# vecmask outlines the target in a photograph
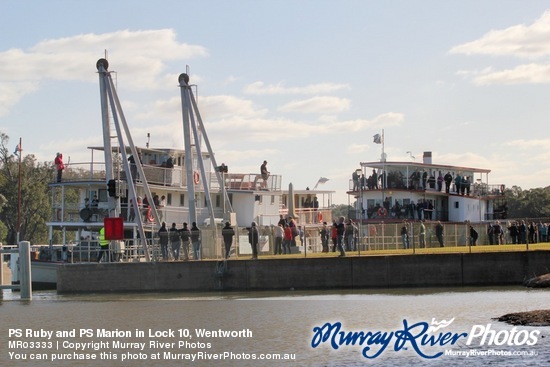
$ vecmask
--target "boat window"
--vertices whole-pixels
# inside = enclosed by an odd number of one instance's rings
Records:
[[[108,194],[107,189],[98,189],[98,198],[99,202],[108,202]]]

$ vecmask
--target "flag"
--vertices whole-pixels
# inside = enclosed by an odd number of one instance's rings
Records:
[[[382,142],[382,136],[379,134],[375,134],[373,137],[373,142],[377,144],[381,144]]]
[[[22,150],[21,145],[22,144],[17,144],[14,151],[14,155],[17,155],[18,156]]]
[[[316,189],[319,184],[323,184],[327,182],[328,180],[329,182],[329,179],[325,177],[320,177],[320,178],[314,188],[314,190]]]

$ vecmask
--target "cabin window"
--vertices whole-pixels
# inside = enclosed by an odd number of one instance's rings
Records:
[[[185,206],[185,198],[184,194],[180,194],[180,206],[183,206],[181,207]]]
[[[459,202],[457,201],[455,201],[455,208],[458,209],[459,207]]]
[[[166,198],[167,204],[168,205],[172,205],[172,194],[170,193],[168,193]]]
[[[271,205],[274,205],[275,203],[275,196],[273,195],[271,195]]]
[[[108,194],[107,189],[98,189],[98,198],[99,202],[108,202]]]
[[[215,198],[215,206],[219,208],[220,206],[221,208],[221,197],[220,195],[216,195]]]

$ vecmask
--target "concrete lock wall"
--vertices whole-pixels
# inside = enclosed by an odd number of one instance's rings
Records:
[[[440,287],[521,285],[526,279],[550,272],[550,251],[533,251],[529,252],[501,252],[495,253],[383,256],[332,258],[233,260],[224,263],[220,261],[128,263],[82,264],[66,264],[58,267],[58,293],[87,292],[145,292],[168,291],[209,291],[230,290],[251,291],[256,290],[382,288],[417,287]]]

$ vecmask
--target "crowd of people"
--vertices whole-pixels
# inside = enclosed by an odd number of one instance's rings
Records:
[[[178,229],[176,223],[172,223],[172,225],[168,230],[164,221],[162,223],[158,233],[161,257],[164,261],[172,260],[176,261],[180,260],[180,253],[183,249],[183,260],[186,261],[191,259],[196,260],[201,260],[201,231],[197,226],[196,221],[192,223],[191,228],[188,227],[188,223],[184,222],[181,229]]]
[[[549,238],[549,233],[550,223],[544,223],[540,221],[537,223],[533,222],[526,222],[524,219],[519,221],[509,221],[505,224],[498,221],[487,225],[487,234],[490,245],[509,244],[527,244],[543,242],[548,242]]]
[[[260,226],[255,222],[245,229],[248,233],[248,241],[251,247],[252,259],[256,260],[264,249],[260,249],[260,243],[266,243],[266,238],[271,238],[274,245],[268,249],[274,255],[284,255],[294,253],[298,245],[306,246],[306,241],[317,233],[320,239],[322,253],[339,253],[337,257],[345,257],[347,252],[357,252],[360,244],[369,241],[376,241],[378,227],[384,224],[369,225],[360,232],[358,224],[352,220],[341,216],[330,224],[323,222],[321,227],[309,228],[306,234],[304,227],[297,225],[294,218],[281,216],[277,226]],[[187,222],[179,230],[174,222],[170,228],[163,222],[157,234],[161,260],[167,261],[190,260],[201,260],[202,254],[201,231],[194,221],[189,229]],[[536,222],[527,223],[523,220],[504,223],[496,221],[487,225],[486,237],[483,237],[483,245],[521,244],[547,242],[550,238],[550,223]],[[439,221],[430,221],[420,220],[416,221],[404,220],[399,227],[399,223],[389,224],[397,226],[395,231],[402,244],[395,249],[427,248],[436,246],[445,247],[445,241],[450,239],[445,236],[445,226]],[[221,231],[224,246],[223,253],[224,259],[230,259],[237,231],[227,221]],[[474,226],[466,222],[467,228],[466,242],[471,246],[478,245],[480,225]],[[108,241],[104,241],[104,236],[101,231],[99,235],[100,250],[98,258],[98,263],[108,251]]]
[[[381,169],[378,173],[374,168],[371,175],[367,177],[357,171],[352,172],[353,191],[359,191],[372,190],[382,188],[392,188],[418,190],[434,190],[442,192],[444,187],[446,193],[454,193],[458,195],[470,195],[472,182],[471,176],[448,171],[444,176],[442,171],[438,171],[437,176],[435,171],[429,170],[415,170],[407,179],[402,172],[398,171],[383,172]]]

